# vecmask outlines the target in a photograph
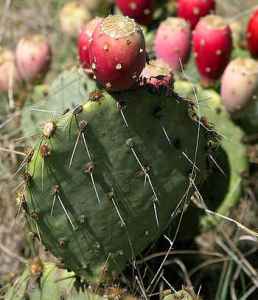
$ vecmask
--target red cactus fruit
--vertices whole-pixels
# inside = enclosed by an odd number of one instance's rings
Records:
[[[16,50],[16,61],[18,70],[20,75],[23,80],[28,81],[33,81],[39,79],[45,75],[49,68],[51,60],[51,50],[50,45],[45,37],[41,35],[33,35],[21,39],[18,44]]]
[[[158,91],[162,89],[168,90],[172,89],[173,85],[173,74],[172,70],[168,64],[161,60],[151,60],[145,67],[142,71],[141,75],[140,76],[142,85],[146,85],[151,87],[154,90]]]
[[[252,15],[249,20],[247,28],[247,40],[248,48],[253,57],[258,57],[258,8],[257,8]]]
[[[241,111],[247,107],[250,103],[256,99],[258,91],[258,63],[254,59],[248,58],[237,58],[229,63],[223,74],[221,82],[221,94],[222,100],[227,110],[231,113],[236,113]]]
[[[205,16],[215,10],[215,0],[179,0],[178,3],[178,8],[177,13],[179,17],[183,18],[190,23],[192,29],[194,29],[196,25],[201,17]]]
[[[194,51],[195,59],[201,78],[203,85],[212,85],[222,74],[230,59],[231,52],[232,48],[232,41],[231,32],[230,28],[221,17],[213,15],[209,15],[201,19],[197,25],[195,31],[193,35],[193,47]]]
[[[98,24],[93,34],[92,41],[90,45],[90,61],[92,69],[97,81],[111,91],[119,91],[131,88],[137,81],[146,61],[145,42],[141,27],[132,19],[119,15],[107,16],[100,24]]]
[[[116,0],[116,4],[121,11],[124,15],[134,19],[134,20],[140,24],[144,25],[148,25],[152,20],[154,8],[154,0]]]
[[[82,26],[86,23],[91,19],[91,15],[89,11],[86,6],[82,3],[77,1],[72,1],[64,5],[59,14],[60,25],[61,27],[62,32],[63,32],[70,36],[76,36],[79,32]]]
[[[180,68],[181,64],[186,62],[189,56],[191,45],[191,32],[189,24],[183,19],[179,18],[170,17],[161,23],[159,27],[156,35],[154,45],[155,51],[157,58],[164,60],[173,70],[177,70]]]
[[[89,22],[82,28],[78,37],[77,45],[79,58],[81,66],[86,69],[86,71],[90,69],[90,68],[89,48],[93,33],[98,24],[103,20],[103,18],[97,17],[95,18]]]
[[[14,89],[19,81],[19,77],[17,69],[15,63],[15,57],[13,53],[9,50],[2,48],[0,48],[0,91],[3,92],[8,92],[9,89]]]

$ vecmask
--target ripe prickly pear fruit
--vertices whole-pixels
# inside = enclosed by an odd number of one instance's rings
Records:
[[[87,70],[91,69],[90,68],[89,48],[90,44],[92,40],[92,36],[94,31],[97,26],[103,19],[99,17],[95,17],[93,20],[89,21],[86,25],[81,28],[78,39],[77,44],[78,51],[80,63],[83,68]]]
[[[174,70],[180,69],[181,64],[185,63],[189,57],[191,45],[191,32],[189,24],[183,19],[174,17],[170,17],[163,21],[160,25],[157,32],[154,43],[155,51],[157,58],[164,60]]]
[[[0,47],[0,92],[7,92],[10,90],[15,89],[16,86],[20,79],[19,76],[17,68],[15,62],[15,57],[12,51]]]
[[[84,24],[88,22],[91,18],[91,15],[86,6],[81,3],[77,1],[72,1],[64,5],[60,12],[59,17],[61,29],[63,32],[71,36],[77,36],[77,35]]]
[[[209,15],[201,19],[197,25],[194,32],[193,37],[193,45],[195,60],[198,70],[200,74],[203,85],[213,85],[215,81],[219,79],[228,63],[229,62],[232,49],[232,40],[230,27],[225,23],[224,19],[218,16],[213,15]]]
[[[119,15],[112,15],[105,18],[96,28],[93,34],[92,41],[90,45],[90,61],[92,69],[97,81],[111,91],[117,91],[126,90],[132,87],[136,83],[141,72],[145,65],[146,59],[145,42],[142,30],[138,24],[132,19]]]
[[[51,62],[51,50],[50,45],[45,37],[41,35],[33,35],[21,39],[18,44],[16,50],[16,62],[19,73],[22,79],[26,81],[33,81],[38,79],[44,76],[48,70]]]
[[[134,19],[137,23],[144,25],[148,25],[152,20],[154,8],[154,0],[116,0],[116,4],[121,11],[124,15]]]
[[[194,29],[201,17],[203,17],[215,10],[215,0],[179,0],[178,3],[178,8],[177,12],[178,16],[184,19],[190,23],[192,29]]]
[[[230,113],[235,113],[240,112],[246,108],[252,101],[256,100],[258,92],[258,63],[254,60],[250,58],[237,58],[229,63],[223,74],[221,82],[221,93],[222,101],[226,108]]]
[[[258,57],[258,8],[257,8],[252,15],[249,20],[247,28],[247,42],[248,48],[253,57]]]
[[[149,92],[144,86],[137,89],[119,93],[109,93],[104,90],[98,90],[90,94],[87,102],[62,115],[53,118],[43,126],[43,131],[38,135],[32,157],[28,159],[26,189],[27,219],[35,232],[37,227],[42,241],[51,252],[62,260],[67,268],[82,276],[90,283],[102,283],[125,268],[129,261],[160,236],[171,220],[171,214],[175,209],[183,195],[188,195],[189,187],[189,176],[199,185],[206,177],[207,148],[211,152],[210,146],[214,138],[213,131],[206,131],[205,127],[199,125],[201,121],[196,118],[196,111],[193,103],[186,100],[177,101],[175,94],[168,95],[164,94],[157,95]],[[69,86],[65,86],[60,93],[60,97],[65,94]],[[198,137],[198,152],[195,144]]]
[[[168,64],[161,60],[151,60],[145,67],[142,72],[140,76],[142,84],[148,86],[151,90],[158,91],[163,90],[167,91],[172,90],[173,86],[173,74],[172,70]]]

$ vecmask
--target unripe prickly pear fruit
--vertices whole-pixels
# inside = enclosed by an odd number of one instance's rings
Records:
[[[15,63],[15,57],[12,51],[2,48],[0,48],[0,92],[8,92],[9,89],[14,89],[20,79],[19,76]]]
[[[16,50],[16,61],[18,70],[20,75],[23,80],[28,81],[33,81],[40,78],[44,76],[48,70],[51,62],[51,50],[50,45],[45,37],[41,35],[33,35],[21,39],[18,44]]]
[[[168,63],[173,70],[177,70],[180,69],[181,63],[185,63],[189,56],[191,45],[191,32],[189,24],[184,20],[180,18],[170,17],[163,21],[160,25],[157,32],[154,43],[155,51],[157,58],[161,59]]]
[[[73,1],[66,4],[65,4],[60,12],[59,17],[61,29],[63,32],[71,36],[76,36],[79,32],[82,26],[86,23],[91,19],[91,15],[86,6],[81,3],[77,1]]]
[[[209,15],[201,19],[197,25],[193,35],[193,46],[195,58],[195,61],[199,71],[203,85],[210,85],[214,84],[217,79],[219,79],[228,63],[229,62],[232,49],[232,40],[230,27],[225,23],[224,19],[218,16],[213,15]]]
[[[221,84],[221,93],[222,101],[226,108],[230,113],[236,113],[241,111],[246,108],[249,104],[257,98],[258,88],[258,63],[254,60],[250,58],[237,58],[229,63],[222,77]]]
[[[161,60],[151,60],[145,67],[142,72],[140,76],[142,84],[149,86],[152,89],[156,91],[165,90],[170,91],[173,87],[173,75],[172,70],[169,65],[164,62]]]
[[[152,20],[154,8],[154,0],[116,0],[116,4],[121,11],[124,15],[134,19],[134,20],[140,24],[144,25],[148,25]]]
[[[200,18],[205,16],[215,10],[215,0],[179,0],[178,3],[178,11],[177,13],[179,17],[183,18],[190,23],[192,29],[194,29]]]
[[[97,17],[87,23],[86,25],[81,28],[78,39],[77,44],[79,58],[81,66],[85,69],[90,69],[90,68],[89,47],[91,42],[93,33],[98,24],[100,24],[100,23],[103,19],[99,17]]]
[[[247,30],[247,40],[248,48],[250,52],[254,57],[258,57],[258,8],[257,8],[252,15],[249,20]]]
[[[93,34],[92,41],[90,45],[90,61],[92,69],[97,81],[111,91],[119,91],[129,89],[136,83],[141,72],[144,67],[146,61],[145,42],[141,27],[132,19],[119,15],[113,15],[106,18],[97,26]]]

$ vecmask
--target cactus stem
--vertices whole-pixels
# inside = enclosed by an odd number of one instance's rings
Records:
[[[64,211],[66,216],[74,231],[76,230],[76,229],[72,221],[70,216],[69,215],[69,214],[64,205],[60,196],[60,187],[59,185],[55,185],[53,188],[54,197],[53,199],[53,203],[51,209],[51,215],[52,217],[55,201],[56,203],[56,199],[58,200],[61,206]]]
[[[99,206],[101,202],[100,199],[97,189],[94,178],[93,173],[93,172],[95,168],[95,166],[93,162],[90,162],[86,164],[85,169],[85,173],[88,173],[90,176],[94,190],[99,204]]]

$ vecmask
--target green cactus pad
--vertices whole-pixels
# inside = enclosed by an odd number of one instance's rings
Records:
[[[186,100],[177,101],[174,97],[151,94],[144,87],[138,90],[111,95],[104,91],[96,91],[85,104],[46,124],[35,148],[33,157],[28,166],[26,197],[32,224],[40,232],[40,236],[46,247],[63,260],[67,268],[84,277],[90,282],[98,282],[105,281],[108,275],[122,271],[126,265],[130,261],[160,235],[169,224],[172,213],[181,200],[191,195],[189,173],[196,184],[201,183],[206,176],[207,143],[212,136],[195,120],[193,109]]]
[[[41,274],[31,274],[30,266],[27,267],[21,276],[17,278],[13,285],[9,288],[5,296],[5,300],[22,300],[26,299],[35,300],[56,300],[60,299],[67,300],[100,300],[104,298],[92,294],[86,291],[84,292],[80,291],[79,293],[75,288],[75,278],[74,273],[61,269],[57,268],[55,264],[51,263],[43,263],[43,269]]]
[[[242,141],[244,133],[241,129],[232,122],[229,115],[222,105],[220,97],[215,91],[202,89],[199,85],[193,85],[186,81],[175,81],[175,90],[186,98],[196,99],[193,93],[193,86],[196,92],[196,95],[199,100],[199,109],[201,115],[207,117],[210,122],[214,125],[217,133],[221,138],[221,150],[216,153],[210,160],[213,165],[213,172],[205,184],[206,194],[206,198],[213,207],[214,208],[215,203],[219,203],[216,211],[220,214],[227,216],[229,213],[231,208],[235,207],[240,199],[242,188],[242,174],[248,170],[248,162],[246,148]],[[206,229],[208,224],[213,224],[222,219],[218,219],[213,217],[202,218],[202,223]]]
[[[45,85],[40,85],[35,87],[31,99],[28,99],[22,113],[21,127],[22,127],[24,133],[28,136],[36,133],[39,126],[44,121],[62,114],[66,110],[83,103],[88,99],[89,93],[96,89],[96,83],[85,74],[82,69],[73,68],[70,70],[64,71],[49,87]]]

